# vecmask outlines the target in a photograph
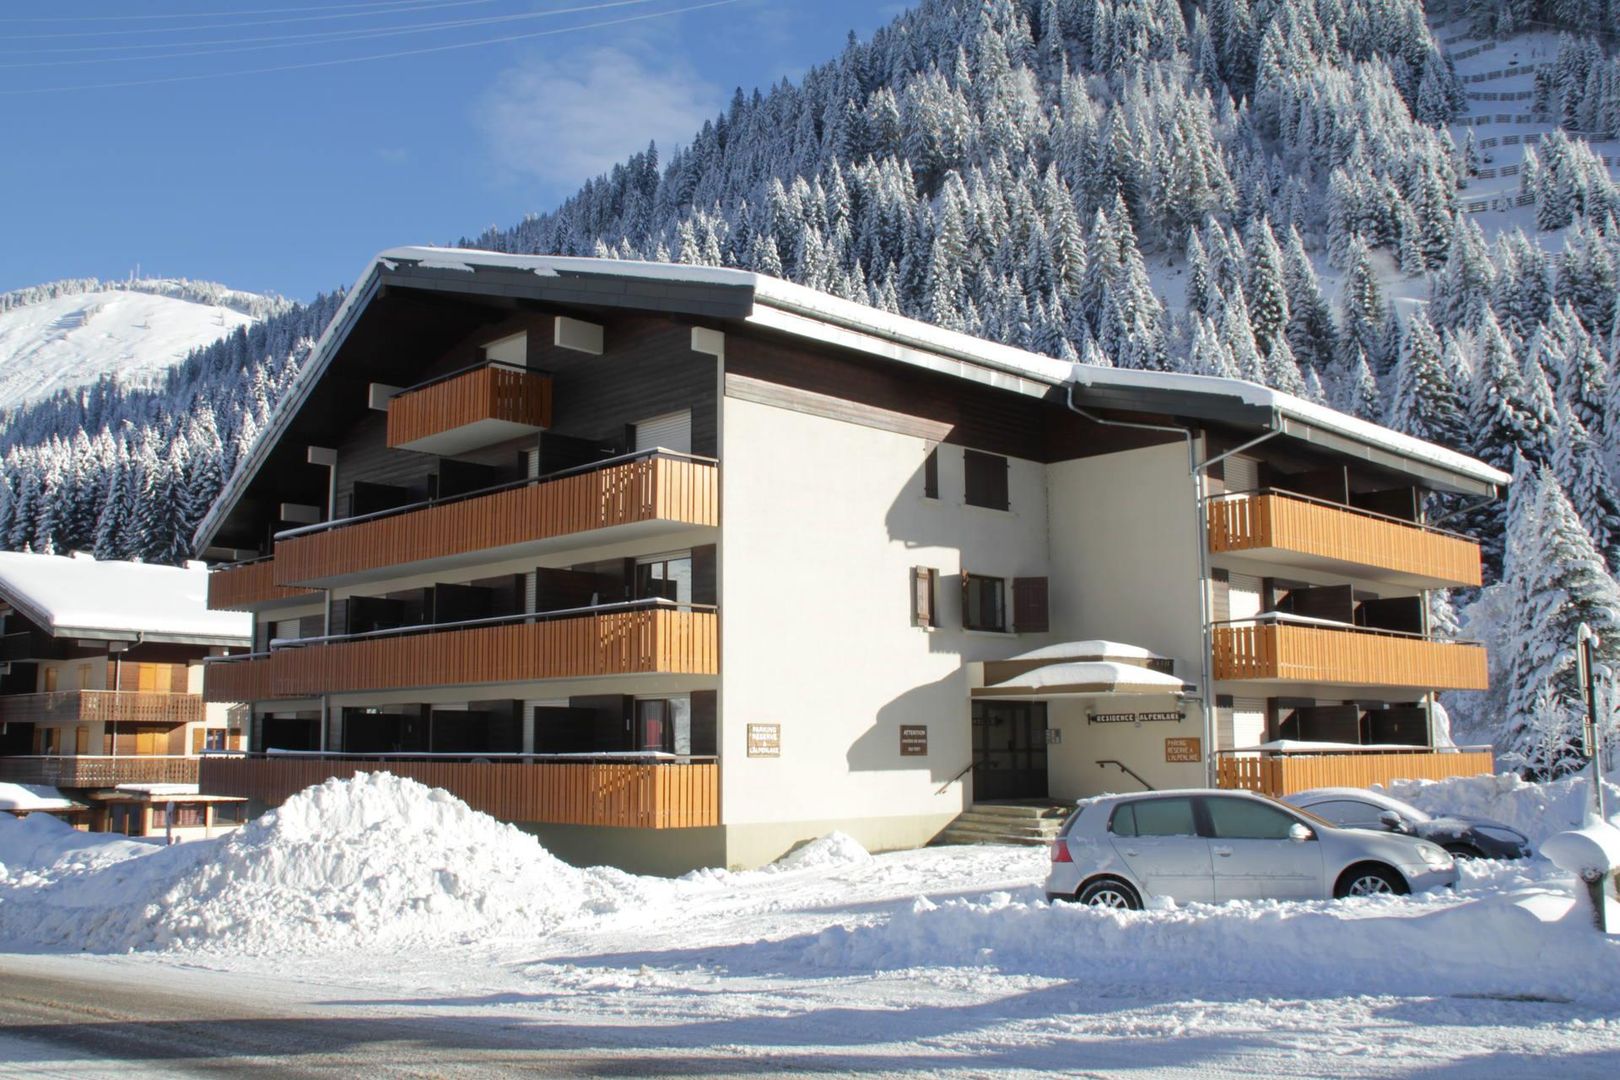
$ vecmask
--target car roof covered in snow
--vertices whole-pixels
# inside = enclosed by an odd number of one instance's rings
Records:
[[[1420,480],[1435,490],[1488,495],[1511,480],[1507,474],[1466,456],[1266,387],[1236,379],[1080,365],[942,328],[755,272],[716,267],[545,255],[521,255],[465,249],[412,246],[387,249],[372,259],[304,364],[262,437],[235,473],[195,534],[199,547],[211,544],[225,517],[250,484],[372,299],[386,286],[456,294],[567,305],[622,308],[744,324],[1036,397],[1066,394],[1079,406],[1206,420],[1288,435]]]
[[[210,611],[207,606],[207,568],[199,562],[180,567],[124,561],[101,561],[83,553],[65,556],[0,551],[0,598],[44,631],[56,637],[101,640],[132,640],[201,645],[245,645],[251,641],[252,617],[245,613]]]

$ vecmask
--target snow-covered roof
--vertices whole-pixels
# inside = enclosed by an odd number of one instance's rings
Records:
[[[80,804],[66,798],[53,786],[0,782],[0,811],[19,811],[23,812],[68,810],[80,808]]]
[[[993,695],[1021,691],[1067,694],[1179,694],[1184,688],[1183,681],[1176,676],[1132,664],[1109,661],[1087,661],[1046,665],[1002,681],[975,692]]]
[[[634,284],[646,297],[661,297],[681,289],[726,291],[737,308],[724,314],[748,324],[1041,398],[1054,386],[1154,394],[1233,405],[1265,427],[1422,477],[1435,486],[1487,491],[1510,483],[1511,477],[1477,460],[1278,391],[1238,379],[1079,365],[942,328],[751,271],[717,267],[547,255],[523,255],[454,248],[407,246],[386,249],[369,263],[315,347],[247,461],[235,473],[195,534],[200,547],[206,545],[311,392],[386,272],[423,271],[475,275],[501,270],[555,281]],[[593,299],[582,294],[571,298],[586,303],[628,303],[628,296],[599,291]],[[510,279],[490,289],[504,295],[511,291]],[[718,303],[708,313],[720,315]]]
[[[1060,643],[1046,646],[1018,654],[1006,659],[1010,661],[1055,660],[1137,660],[1163,659],[1150,651],[1139,646],[1100,639]]]
[[[52,636],[107,640],[139,640],[205,645],[242,645],[251,642],[252,616],[244,613],[210,611],[207,607],[207,569],[199,562],[182,567],[117,561],[99,561],[87,555],[62,556],[0,551],[0,597]]]

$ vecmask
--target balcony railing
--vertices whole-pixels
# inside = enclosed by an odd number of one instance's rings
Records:
[[[531,481],[279,533],[275,547],[275,581],[280,584],[327,583],[377,570],[408,572],[410,565],[433,561],[440,566],[461,556],[483,559],[513,553],[539,541],[615,527],[659,522],[693,526],[718,526],[718,476],[715,461],[666,451],[648,451]]]
[[[1214,678],[1221,680],[1284,681],[1350,686],[1480,690],[1488,688],[1486,650],[1478,645],[1347,626],[1303,625],[1289,622],[1261,621],[1219,624],[1213,628]]]
[[[496,362],[486,363],[411,387],[395,395],[388,403],[387,440],[388,447],[440,454],[455,454],[550,427],[552,408],[552,379],[522,367]]]
[[[1221,751],[1217,756],[1217,783],[1222,788],[1248,790],[1279,798],[1294,793],[1326,787],[1367,787],[1400,779],[1433,780],[1493,773],[1494,757],[1490,747],[1432,748],[1419,746],[1408,750],[1379,747],[1362,749],[1348,746],[1337,750],[1279,751],[1249,750]]]
[[[125,755],[75,755],[43,756],[0,756],[0,781],[40,784],[69,788],[110,787],[126,783],[163,783],[192,784],[198,782],[198,758],[185,756]]]
[[[475,760],[401,756],[273,755],[208,755],[202,759],[199,782],[202,793],[243,796],[272,807],[305,788],[332,778],[383,770],[449,791],[480,811],[507,821],[662,829],[719,825],[719,766],[713,759],[595,760],[508,755],[484,755]]]
[[[1296,565],[1343,564],[1405,576],[1424,587],[1479,586],[1481,582],[1480,545],[1467,537],[1359,509],[1291,493],[1261,491],[1218,496],[1207,503],[1210,552],[1271,552]]]
[[[712,674],[719,672],[716,612],[658,601],[543,613],[285,643],[268,653],[213,660],[206,664],[204,697],[211,701],[252,701],[358,691],[515,682],[643,673]]]
[[[317,590],[276,584],[274,560],[269,557],[255,561],[235,564],[218,568],[210,572],[208,580],[208,606],[210,610],[252,611],[317,595]]]
[[[108,722],[124,722],[177,725],[204,721],[204,705],[202,697],[195,694],[128,691],[81,690],[31,694],[0,696],[0,722],[19,722],[53,724]]]

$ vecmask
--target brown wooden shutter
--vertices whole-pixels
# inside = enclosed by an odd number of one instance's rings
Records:
[[[1048,579],[1044,577],[1027,577],[1013,579],[1013,628],[1017,633],[1047,632],[1049,628],[1048,595]]]
[[[206,735],[205,729],[201,727],[194,727],[192,730],[191,743],[191,755],[197,755],[201,753],[204,746]]]
[[[927,567],[918,566],[912,568],[912,605],[913,625],[921,627],[931,627],[936,625],[934,609],[934,571]]]

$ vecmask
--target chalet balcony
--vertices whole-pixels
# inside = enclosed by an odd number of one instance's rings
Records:
[[[523,556],[601,539],[654,535],[719,525],[718,467],[713,460],[665,451],[648,451],[518,484],[281,533],[275,546],[274,579],[277,585],[330,586],[388,574],[404,574]]]
[[[317,590],[276,584],[274,559],[266,558],[213,569],[208,578],[208,606],[210,610],[239,611],[258,611],[297,602],[318,595]]]
[[[193,784],[198,782],[198,757],[173,755],[35,755],[0,757],[0,781],[72,788],[97,788],[129,783],[160,783]]]
[[[528,682],[541,680],[658,673],[712,675],[718,672],[717,616],[713,610],[656,601],[489,619],[287,643],[267,653],[209,661],[205,668],[205,699],[212,701],[256,701],[277,698],[307,698],[323,694],[428,687]]]
[[[1214,678],[1218,680],[1316,685],[1322,687],[1395,688],[1421,690],[1482,690],[1488,687],[1486,650],[1480,645],[1356,627],[1262,620],[1223,624],[1213,627]]]
[[[333,777],[346,778],[360,773],[383,770],[449,791],[476,809],[506,821],[660,829],[705,827],[719,824],[719,764],[712,759],[650,756],[651,760],[592,759],[489,754],[473,759],[436,757],[276,754],[268,755],[208,755],[202,759],[199,783],[202,794],[241,796],[274,807],[293,794]]]
[[[80,690],[58,692],[0,696],[0,721],[54,725],[70,725],[92,723],[128,723],[177,725],[202,722],[205,718],[203,698],[197,694],[129,691]]]
[[[1363,788],[1400,779],[1435,780],[1492,773],[1495,769],[1493,753],[1489,747],[1435,748],[1414,747],[1409,750],[1386,747],[1359,748],[1350,745],[1341,749],[1221,751],[1217,756],[1217,783],[1221,788],[1252,791],[1278,798],[1299,792],[1326,787]]]
[[[1466,537],[1360,509],[1281,491],[1256,491],[1214,497],[1207,502],[1209,551],[1267,564],[1328,572],[1338,575],[1375,577],[1418,590],[1481,585],[1480,545]]]
[[[388,402],[386,438],[388,447],[441,455],[454,455],[537,432],[551,426],[552,387],[551,378],[512,364],[489,362],[420,384],[395,394]]]

